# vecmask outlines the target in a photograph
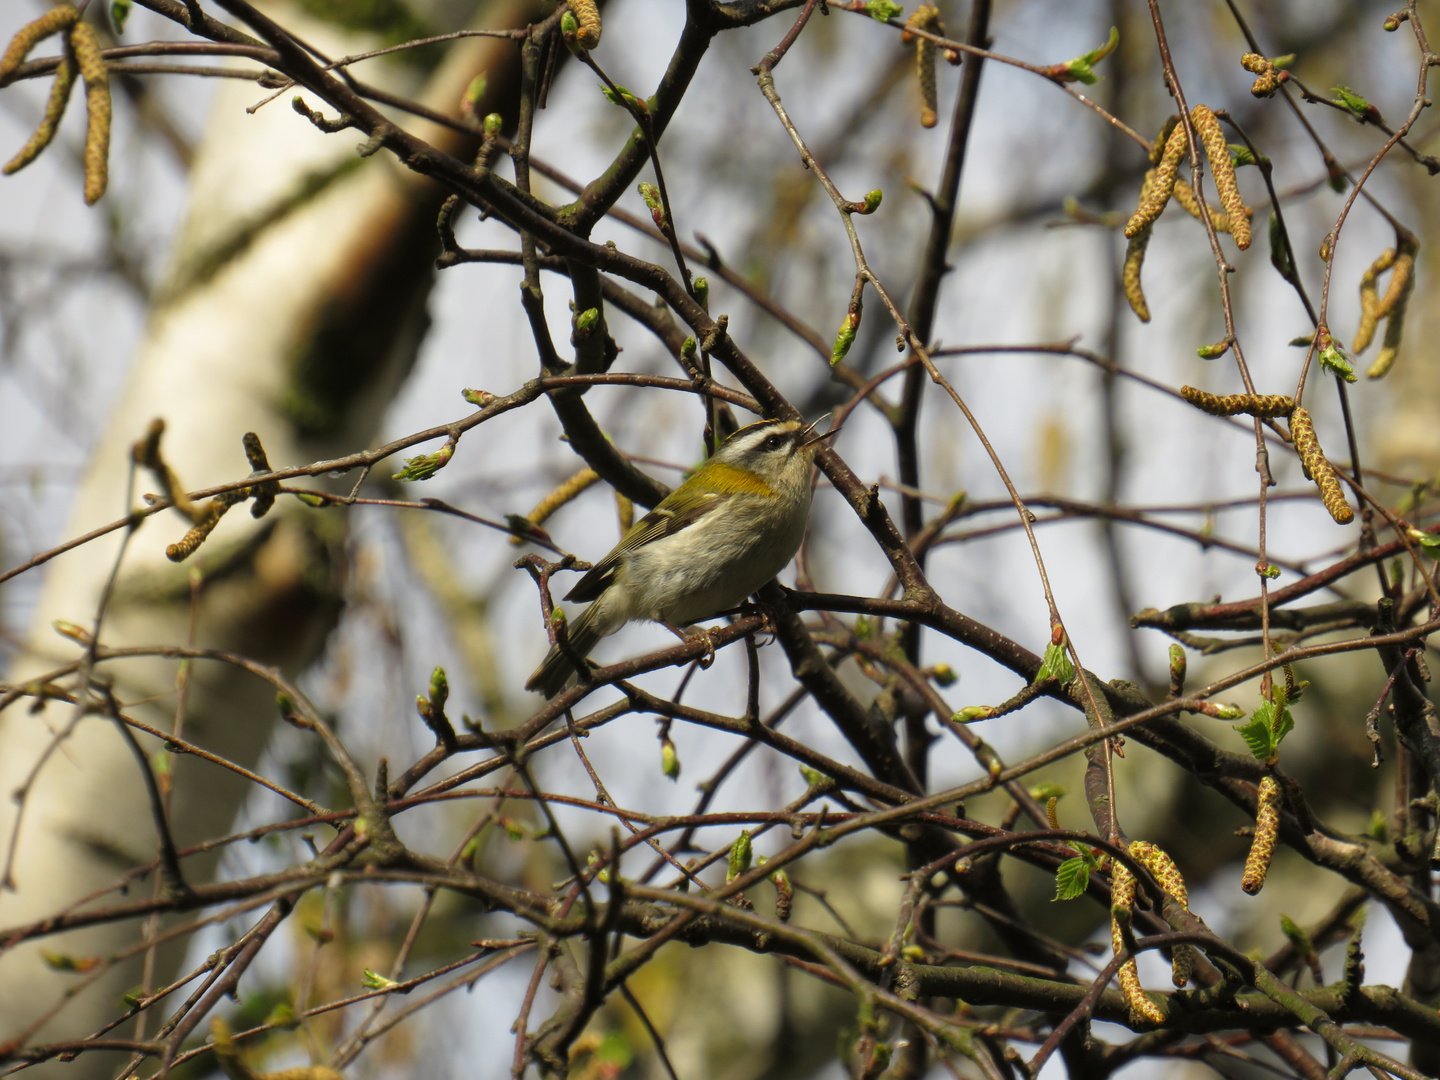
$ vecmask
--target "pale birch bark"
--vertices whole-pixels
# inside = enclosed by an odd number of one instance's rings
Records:
[[[190,205],[158,303],[63,531],[71,537],[123,516],[130,447],[155,416],[165,420],[164,454],[189,490],[246,476],[241,434],[257,431],[274,466],[318,459],[364,446],[409,368],[423,334],[439,191],[382,154],[360,162],[355,132],[324,135],[290,109],[290,92],[252,116],[243,110],[265,93],[252,84],[225,80],[217,93],[193,169]],[[23,804],[12,890],[0,892],[0,928],[44,918],[115,880],[124,866],[154,858],[156,835],[137,763],[109,720],[89,716],[47,757],[73,710],[54,703],[34,715],[21,704],[0,714],[0,791],[14,792],[45,759],[22,804],[0,799],[0,837],[7,841]],[[344,532],[338,516],[296,506],[290,499],[259,522],[237,508],[192,560],[204,576],[194,634],[196,644],[240,652],[293,673],[315,657],[338,611],[336,563]],[[190,564],[171,565],[163,552],[189,526],[172,510],[147,521],[130,543],[103,626],[102,641],[114,647],[185,642],[191,635]],[[90,625],[121,543],[118,532],[50,562],[25,654],[6,676],[11,683],[32,680],[78,656],[78,647],[52,631],[54,620]],[[201,662],[192,670],[184,736],[239,763],[254,764],[276,717],[273,688],[219,664]],[[33,943],[0,955],[0,1042],[23,1032],[78,980],[41,963],[42,947],[78,956],[109,955],[141,940],[141,925],[131,921]],[[221,768],[184,756],[177,758],[173,821],[178,845],[225,833],[248,786]],[[421,96],[433,108],[454,112],[472,75],[488,69],[491,102],[514,94],[519,53],[512,42],[481,38],[455,43]],[[176,664],[164,660],[100,664],[131,714],[168,730],[175,721]],[[39,1042],[89,1034],[116,1012],[116,996],[139,981],[137,963],[121,964],[44,1025]],[[339,55],[368,45],[277,6],[270,10],[315,43]],[[475,25],[523,26],[534,4],[491,2]],[[457,151],[453,133],[401,118],[425,138]],[[65,1072],[74,1077],[111,1065],[87,1054]],[[361,77],[383,83],[384,67],[371,63]],[[186,867],[202,879],[214,863],[198,860]],[[152,478],[141,475],[137,492],[157,490]],[[150,893],[148,878],[130,896]]]

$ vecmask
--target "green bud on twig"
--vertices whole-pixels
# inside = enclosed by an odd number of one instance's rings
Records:
[[[866,11],[874,19],[881,22],[886,22],[903,14],[903,6],[888,0],[869,0],[866,4]]]
[[[731,846],[728,859],[727,870],[727,882],[731,881],[745,873],[750,869],[752,858],[752,844],[751,835],[748,830],[742,830],[739,836]]]
[[[861,317],[859,312],[855,310],[847,311],[833,344],[830,362],[832,367],[840,363],[844,358],[853,344],[860,324]]]
[[[661,740],[662,762],[662,773],[672,781],[677,781],[681,771],[681,765],[676,748],[672,740],[667,737]]]
[[[708,303],[710,291],[710,285],[707,277],[699,276],[693,279],[691,289],[697,303],[708,313],[709,307]]]
[[[600,322],[600,311],[596,308],[590,308],[578,313],[575,317],[574,330],[574,337],[576,341],[583,340],[591,335]]]

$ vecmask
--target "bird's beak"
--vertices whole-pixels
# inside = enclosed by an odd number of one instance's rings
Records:
[[[813,436],[809,438],[801,444],[801,448],[807,448],[817,444],[838,434],[842,426],[835,426],[823,433]],[[804,434],[809,435],[824,417],[820,417],[805,429]]]

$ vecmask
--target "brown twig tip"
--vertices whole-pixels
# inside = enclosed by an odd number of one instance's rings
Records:
[[[936,69],[936,45],[927,38],[904,31],[901,37],[902,42],[908,42],[913,39],[915,43],[917,72],[922,105],[921,114],[921,127],[932,128],[938,123],[938,93]],[[944,29],[938,8],[928,5],[920,5],[906,21],[907,31],[917,29],[943,36]]]
[[[1289,73],[1277,67],[1269,58],[1257,53],[1245,53],[1241,59],[1241,66],[1246,70],[1257,75],[1251,87],[1251,94],[1258,98],[1268,98],[1277,92],[1281,84],[1289,79]]]
[[[1231,234],[1240,250],[1246,250],[1251,243],[1250,212],[1245,206],[1239,192],[1234,164],[1218,118],[1210,108],[1202,104],[1191,109],[1191,120],[1209,161],[1220,201],[1227,214]]]
[[[1216,395],[1185,384],[1180,391],[1182,399],[1209,414],[1219,416],[1248,415],[1264,418],[1286,417],[1297,411],[1294,398],[1284,395],[1238,394],[1232,395]]]
[[[6,175],[13,174],[33,162],[52,140],[65,111],[78,70],[71,49],[67,48],[60,61],[41,122],[24,147],[0,170]]]
[[[576,19],[578,26],[576,37],[577,43],[586,50],[593,50],[600,43],[602,28],[600,14],[596,0],[570,0],[569,6]]]
[[[1170,132],[1164,145],[1164,150],[1155,168],[1149,171],[1142,186],[1136,210],[1125,227],[1124,236],[1132,239],[1158,219],[1173,194],[1180,164],[1188,150],[1188,139],[1183,126],[1176,125]]]
[[[586,467],[569,477],[537,503],[526,517],[527,522],[537,527],[541,526],[556,512],[590,487],[599,481],[600,477],[593,469]],[[510,545],[518,547],[527,542],[526,538],[519,535],[511,535]]]
[[[1278,835],[1281,794],[1280,786],[1272,776],[1266,775],[1260,780],[1257,807],[1256,826],[1251,848],[1247,858],[1241,885],[1243,891],[1250,895],[1256,895],[1262,889],[1273,855]]]
[[[12,38],[0,60],[0,86],[5,86],[13,79],[17,70],[28,54],[39,42],[56,33],[68,29],[76,24],[79,19],[79,10],[71,5],[62,5],[51,9],[43,15],[22,27]]]
[[[85,82],[87,113],[87,133],[84,154],[85,179],[84,196],[87,205],[92,205],[104,195],[108,182],[108,154],[111,130],[112,110],[107,68],[93,30],[87,23],[78,22],[69,30],[69,43],[74,53],[76,63]]]
[[[1323,504],[1337,523],[1346,524],[1353,520],[1354,512],[1346,500],[1336,473],[1321,450],[1310,415],[1303,407],[1295,407],[1289,419],[1290,434],[1296,450],[1300,457],[1306,476],[1315,482],[1319,490]]]

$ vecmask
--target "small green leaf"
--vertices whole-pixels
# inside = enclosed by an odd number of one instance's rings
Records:
[[[708,313],[709,309],[708,303],[710,291],[710,284],[707,277],[697,275],[692,282],[692,293],[697,303]],[[692,341],[688,337],[686,341]]]
[[[447,464],[453,455],[453,448],[448,444],[434,453],[416,456],[406,459],[402,470],[392,475],[392,479],[403,482],[414,482],[428,480]]]
[[[1348,87],[1342,85],[1331,88],[1337,96],[1336,104],[1340,105],[1349,111],[1359,122],[1380,120],[1380,115],[1377,109],[1362,96],[1356,93]]]
[[[1065,641],[1048,645],[1043,658],[1042,664],[1034,680],[1034,685],[1039,685],[1053,679],[1063,686],[1072,681],[1075,676],[1074,667],[1067,654]]]
[[[1270,580],[1277,579],[1281,573],[1281,568],[1273,564],[1267,563],[1263,569],[1258,571],[1261,576]]]
[[[877,210],[881,204],[883,199],[883,191],[878,188],[868,191],[864,199],[864,206],[860,213],[866,215],[871,214]]]
[[[117,35],[122,34],[132,6],[132,0],[112,0],[110,12],[112,24]]]
[[[382,975],[368,968],[363,968],[362,984],[366,989],[377,990],[389,990],[399,985],[396,981]]]
[[[886,22],[903,14],[903,6],[888,0],[868,0],[866,7],[867,13],[874,19],[881,22]]]
[[[613,91],[609,86],[602,85],[601,89],[606,99],[616,106],[637,110],[641,112],[648,112],[648,108],[645,102],[637,97],[626,87],[617,85]]]
[[[1349,383],[1357,382],[1357,376],[1352,365],[1343,349],[1333,342],[1319,353],[1319,361],[1322,368],[1331,372]]]
[[[1079,856],[1061,862],[1056,871],[1056,891],[1053,901],[1062,901],[1074,899],[1084,894],[1088,887],[1090,867],[1086,858]]]
[[[1227,144],[1234,167],[1240,167],[1257,164],[1257,157],[1248,146],[1237,144]]]
[[[1087,85],[1092,85],[1099,80],[1093,70],[1093,66],[1111,54],[1119,44],[1119,29],[1112,26],[1109,38],[1105,44],[1098,48],[1076,57],[1065,64],[1064,69],[1070,78]]]

